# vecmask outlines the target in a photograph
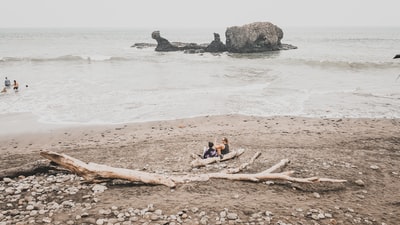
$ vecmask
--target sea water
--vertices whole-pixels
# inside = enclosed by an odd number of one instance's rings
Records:
[[[186,54],[182,52],[156,52],[153,47],[139,49],[130,46],[136,43],[156,43],[151,37],[152,30],[134,29],[0,29],[0,81],[4,82],[5,77],[18,82],[20,86],[18,93],[11,89],[5,94],[0,94],[0,117],[22,113],[33,115],[42,123],[65,124],[106,124],[173,119],[209,115],[236,114],[263,116],[277,116],[334,117],[400,118],[400,59],[393,59],[393,55],[400,54],[400,28],[283,28],[284,36],[281,42],[295,45],[299,49],[251,54],[219,53]],[[213,32],[219,33],[224,42],[224,29],[209,29],[196,30],[184,29],[161,29],[161,35],[171,41],[203,43],[210,43],[213,39]]]

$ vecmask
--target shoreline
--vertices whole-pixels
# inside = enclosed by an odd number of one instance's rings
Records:
[[[262,116],[238,114],[209,115],[202,115],[175,119],[155,120],[136,121],[116,123],[54,123],[40,122],[39,117],[29,113],[11,113],[0,115],[0,124],[2,124],[3,129],[0,130],[0,138],[14,136],[35,134],[42,133],[49,133],[62,130],[79,129],[88,129],[102,127],[114,127],[147,123],[155,123],[179,121],[190,120],[202,118],[217,117],[228,117],[233,116],[265,119],[272,118],[300,118],[309,119],[332,120],[346,119],[347,120],[400,120],[400,118],[392,118],[384,117],[380,118],[374,117],[320,117],[304,116],[282,115]]]

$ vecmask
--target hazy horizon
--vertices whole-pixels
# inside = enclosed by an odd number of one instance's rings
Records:
[[[87,0],[83,1],[73,0],[39,0],[35,1],[27,0],[0,0],[2,4],[0,11],[0,28],[142,28],[146,29],[177,28],[224,28],[232,26],[238,26],[259,21],[267,21],[282,27],[400,27],[400,17],[398,13],[400,2],[396,0],[384,0],[380,1],[368,0],[354,0],[350,1],[340,0],[327,2],[316,0],[310,0],[302,2],[295,2],[288,0],[275,1],[271,0],[255,0],[250,2],[221,0],[217,1],[206,0],[200,1],[188,1],[181,0],[159,1],[154,0],[140,1],[118,0],[113,1],[105,0]]]
[[[140,30],[156,30],[151,27],[137,27],[133,26],[129,27],[129,26],[124,27],[100,26],[95,27],[95,26],[80,27],[74,26],[68,26],[62,27],[54,26],[40,27],[42,26],[32,27],[24,27],[0,27],[0,29],[7,30],[7,29],[11,30],[26,29],[38,30],[43,29],[75,29],[73,30],[85,29],[102,30],[100,29],[115,30],[135,29]],[[302,25],[294,26],[282,26],[279,24],[273,23],[281,28],[289,28],[320,29],[344,29],[361,28],[369,29],[367,28],[376,29],[381,29],[400,28],[400,25],[386,26],[376,26],[360,25],[348,26],[344,25],[340,26],[339,25],[335,26],[324,26],[320,25],[310,26],[300,26]],[[207,26],[201,27],[177,27],[169,26],[157,27],[156,31],[157,30],[162,29],[174,30],[191,29],[203,30],[218,29],[224,29],[233,26],[241,26],[249,23],[243,24],[237,24],[225,27],[219,27],[213,26],[205,27]],[[254,21],[248,23],[259,22],[272,22],[270,21]]]

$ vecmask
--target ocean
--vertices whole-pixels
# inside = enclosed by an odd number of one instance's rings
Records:
[[[261,116],[295,116],[333,118],[400,118],[400,59],[393,59],[394,55],[400,54],[400,28],[282,28],[284,32],[282,43],[295,45],[299,49],[255,54],[208,53],[198,54],[186,54],[182,52],[155,52],[153,47],[140,49],[131,47],[135,43],[157,43],[150,37],[153,30],[137,29],[85,29],[81,28],[61,29],[0,29],[0,78],[3,83],[5,77],[18,82],[20,86],[19,92],[9,91],[0,95],[0,117],[7,118],[11,115],[30,115],[41,123],[70,125],[111,124],[175,119],[209,115],[237,114]],[[213,32],[218,32],[225,43],[225,28],[209,29],[161,29],[161,35],[171,41],[203,43],[210,43],[213,39]]]

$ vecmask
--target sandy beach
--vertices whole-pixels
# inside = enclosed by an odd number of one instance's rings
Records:
[[[274,165],[282,159],[289,159],[290,163],[284,170],[295,170],[294,177],[310,177],[315,176],[348,180],[343,184],[322,183],[304,184],[281,181],[264,183],[221,180],[182,184],[173,189],[160,185],[104,183],[108,190],[96,195],[96,200],[91,199],[90,207],[83,210],[86,216],[82,216],[82,210],[71,209],[55,210],[36,216],[36,223],[44,217],[57,224],[89,224],[100,220],[111,223],[110,215],[105,216],[98,212],[105,209],[148,209],[149,205],[161,211],[164,219],[168,217],[168,223],[163,223],[161,219],[147,218],[144,214],[136,219],[125,220],[126,224],[251,224],[354,224],[398,224],[400,197],[397,190],[400,185],[400,119],[345,119],[286,117],[259,117],[235,115],[211,116],[165,121],[125,124],[106,126],[93,126],[43,130],[39,133],[4,134],[0,137],[1,155],[0,170],[20,166],[26,163],[42,159],[38,153],[43,149],[67,154],[83,161],[161,174],[196,174],[220,171],[225,168],[237,167],[248,160],[257,152],[261,152],[261,156],[242,173],[253,173],[260,172]],[[245,153],[238,158],[197,169],[190,168],[191,153],[200,154],[208,141],[219,140],[223,137],[228,137],[232,149],[245,148]],[[0,222],[10,222],[10,205],[6,204],[7,194],[2,193],[0,197]],[[81,196],[90,195],[91,189],[87,188],[77,194],[70,194],[66,198],[82,205],[89,200]],[[19,193],[20,198],[28,197],[33,190],[29,189]],[[0,188],[6,189],[10,182],[0,181]],[[237,218],[224,218],[224,212],[236,215]],[[42,202],[55,201],[50,193]],[[88,185],[81,180],[77,180],[71,185]],[[29,201],[19,201],[21,208],[25,208]],[[40,179],[47,174],[37,174],[34,179]],[[180,220],[175,218],[183,214],[187,215]],[[14,178],[15,182],[26,177]]]

